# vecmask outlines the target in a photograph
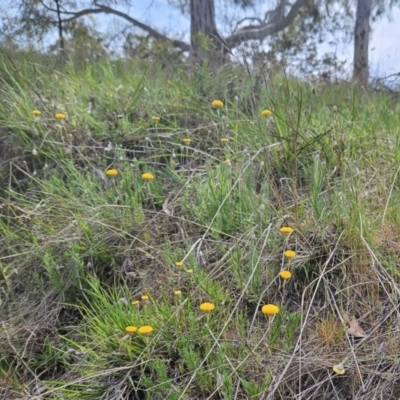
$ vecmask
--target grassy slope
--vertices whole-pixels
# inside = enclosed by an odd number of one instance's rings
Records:
[[[386,94],[359,92],[348,85],[315,87],[294,81],[256,79],[237,67],[217,72],[203,69],[190,76],[178,68],[172,73],[138,63],[97,64],[78,71],[69,66],[60,73],[37,63],[18,61],[2,64],[0,116],[0,193],[1,201],[0,288],[0,398],[9,399],[159,399],[236,399],[343,398],[371,399],[383,392],[385,399],[398,399],[400,391],[399,340],[399,197],[398,185],[400,108],[397,100]],[[149,325],[155,328],[150,335],[126,334],[125,327]],[[262,304],[277,303],[281,312],[271,319],[260,313]],[[366,338],[355,338],[347,328],[354,317],[366,333]],[[217,306],[211,313],[202,313],[198,306],[206,300]],[[331,366],[342,362],[347,373],[337,377]],[[283,282],[278,272],[288,268],[294,276]],[[285,238],[278,229],[286,224],[295,230]],[[210,105],[214,99],[221,99],[225,106],[218,110]],[[291,261],[282,255],[287,248],[297,252]],[[259,116],[264,107],[273,110],[272,118]],[[109,178],[104,172],[115,167],[119,175]],[[144,182],[143,172],[153,173],[156,179]],[[65,112],[67,120],[54,119],[55,112]],[[41,117],[32,116],[33,108],[41,110]]]

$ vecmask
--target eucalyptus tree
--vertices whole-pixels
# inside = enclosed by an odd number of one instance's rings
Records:
[[[396,0],[357,0],[355,24],[354,27],[354,37],[353,78],[358,84],[366,86],[369,80],[369,46],[371,23],[391,10],[398,1]]]
[[[364,85],[368,84],[369,72],[369,44],[370,22],[370,18],[373,0],[357,0],[356,18],[354,32],[354,59],[353,78],[359,83]]]
[[[18,24],[20,32],[28,32],[39,35],[52,29],[58,29],[59,48],[62,53],[65,48],[65,33],[73,29],[75,21],[79,20],[86,16],[98,14],[114,15],[126,21],[133,26],[139,28],[149,36],[157,40],[167,42],[173,46],[189,53],[192,60],[208,58],[221,60],[232,49],[249,40],[261,40],[267,37],[285,29],[290,26],[298,15],[300,10],[309,0],[296,0],[291,3],[287,0],[278,0],[273,8],[262,18],[258,18],[258,23],[239,28],[223,39],[219,32],[216,22],[214,0],[188,0],[177,5],[189,12],[191,24],[190,43],[169,37],[160,31],[156,26],[152,26],[132,17],[128,12],[120,11],[125,5],[127,9],[134,4],[132,0],[93,0],[88,2],[84,0],[17,0],[20,11]],[[236,0],[232,2],[245,7],[253,2],[250,0]]]
[[[85,17],[99,15],[114,16],[127,22],[124,32],[128,26],[137,28],[150,38],[163,42],[190,55],[190,61],[195,62],[207,59],[223,61],[232,50],[245,43],[251,43],[259,47],[260,57],[272,57],[276,54],[280,54],[280,60],[284,59],[285,53],[289,59],[300,54],[306,54],[306,66],[310,72],[315,71],[318,56],[318,45],[328,40],[336,42],[341,34],[349,42],[354,39],[354,60],[353,79],[362,84],[367,84],[369,76],[368,53],[371,24],[377,19],[388,13],[399,0],[269,0],[221,0],[226,7],[241,6],[248,17],[237,23],[230,33],[223,37],[218,28],[215,4],[215,0],[167,0],[170,4],[190,16],[190,38],[188,42],[170,36],[162,32],[156,23],[149,24],[133,17],[127,10],[136,3],[132,0],[8,0],[15,11],[7,14],[4,0],[0,5],[0,23],[3,19],[3,37],[14,38],[21,34],[38,39],[47,33],[56,30],[58,36],[57,45],[61,54],[76,43],[77,32],[84,33],[86,40],[97,44],[97,48],[101,47],[101,39],[98,33],[89,31]],[[272,4],[271,8],[262,15],[250,15],[249,7],[262,3]],[[336,68],[334,57],[326,57],[322,62],[328,67]],[[66,34],[75,38],[66,45],[65,40]],[[258,44],[268,39],[267,50]]]

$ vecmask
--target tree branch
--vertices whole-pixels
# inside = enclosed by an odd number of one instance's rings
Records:
[[[226,39],[227,44],[231,48],[237,47],[239,45],[243,42],[249,40],[261,40],[268,36],[272,35],[284,29],[289,26],[298,14],[301,7],[306,4],[308,0],[297,0],[292,6],[285,18],[281,19],[274,18],[272,21],[258,25],[251,25],[240,29],[227,38]]]
[[[60,7],[59,0],[55,0],[56,5],[57,9],[57,16],[58,22],[57,20],[59,35],[59,48],[61,56],[62,57],[63,57],[63,53],[65,49],[64,42],[63,31],[63,27],[62,23]]]
[[[256,17],[246,17],[237,22],[234,30],[235,32],[238,29],[239,25],[245,21],[249,20],[258,21],[260,25],[262,24],[262,20],[260,18]]]
[[[106,6],[101,5],[97,5],[97,8],[89,9],[85,9],[78,12],[63,12],[63,14],[73,15],[72,16],[63,20],[63,22],[69,22],[82,17],[86,15],[102,13],[113,14],[125,19],[125,20],[147,32],[153,37],[158,40],[163,41],[170,42],[174,47],[178,47],[183,51],[190,51],[190,45],[180,40],[171,39],[164,35],[147,25],[137,20],[122,12]]]

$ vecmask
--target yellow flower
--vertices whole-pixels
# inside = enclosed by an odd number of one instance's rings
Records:
[[[133,333],[137,331],[137,328],[134,326],[127,326],[125,329],[126,332],[129,333]]]
[[[40,116],[41,115],[41,111],[37,109],[34,109],[32,112],[32,114],[36,116]]]
[[[222,138],[220,139],[221,143],[228,143],[229,142],[229,138]]]
[[[217,108],[222,108],[224,105],[222,101],[220,100],[215,100],[212,102],[212,106],[216,107]]]
[[[146,325],[139,327],[138,332],[141,334],[148,334],[152,332],[153,330],[154,329],[150,326]]]
[[[291,278],[292,276],[291,272],[287,270],[284,270],[280,272],[280,277],[285,280],[287,280]]]
[[[291,259],[295,257],[296,256],[296,252],[291,250],[288,250],[284,252],[284,254],[287,258]]]
[[[146,172],[148,173],[143,173],[142,175],[142,179],[149,181],[154,179],[155,178],[153,174]]]
[[[285,235],[288,235],[292,233],[293,231],[294,230],[290,227],[284,226],[280,228],[280,232]]]
[[[338,364],[333,366],[333,371],[338,375],[343,375],[345,374],[345,370],[343,364],[341,363]]]
[[[268,109],[266,109],[262,111],[261,114],[263,116],[268,117],[272,115],[272,112]]]
[[[134,300],[136,301],[132,301],[132,305],[137,306],[139,306],[140,302],[139,300]]]
[[[200,310],[201,310],[205,312],[212,312],[210,311],[214,310],[215,306],[213,303],[207,302],[205,302],[200,305]]]
[[[181,296],[182,293],[181,290],[175,290],[174,293],[175,296]]]
[[[187,144],[191,143],[191,139],[189,138],[183,138],[182,141],[183,143]]]
[[[177,261],[179,262],[175,262],[175,265],[178,267],[182,267],[183,266],[183,262],[181,261]]]
[[[117,175],[118,173],[119,172],[115,169],[109,169],[106,171],[106,175],[110,177],[113,177]]]
[[[187,272],[189,274],[193,274],[193,269],[188,269]]]
[[[160,117],[156,116],[154,116],[153,115],[152,120],[157,121],[161,120],[160,119]]]
[[[147,295],[142,295],[141,298],[144,302],[145,301],[149,300],[149,296]]]
[[[278,313],[279,313],[279,308],[275,305],[271,304],[267,304],[262,307],[262,313],[267,315],[269,316],[274,315]]]
[[[61,120],[66,119],[66,115],[62,113],[58,112],[60,113],[57,113],[55,114],[55,118]]]

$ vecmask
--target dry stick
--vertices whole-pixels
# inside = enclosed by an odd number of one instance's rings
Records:
[[[394,187],[397,177],[400,171],[400,166],[399,166],[393,179],[392,184],[390,189],[389,194],[382,217],[381,226],[383,226],[385,219],[387,211],[387,210]]]
[[[355,350],[361,346],[363,342],[369,338],[373,332],[379,328],[377,325],[368,335],[368,336],[359,341],[355,347],[352,346],[350,339],[347,333],[346,334],[349,344],[353,358],[355,362],[358,374],[362,384],[363,391],[366,390],[365,386],[359,366],[355,352]],[[376,274],[383,289],[387,295],[394,307],[391,312],[387,315],[382,323],[386,321],[396,310],[396,306],[393,302],[383,283],[378,271],[375,270]],[[366,247],[367,247],[368,251],[376,262],[380,265],[380,264],[375,255],[372,251],[362,234],[361,233],[361,238]],[[335,308],[343,324],[345,323],[342,319],[340,311],[335,302],[334,304]],[[392,285],[398,290],[396,286],[392,279]],[[343,361],[345,362],[350,356],[346,356]],[[328,286],[328,288],[333,298],[333,294],[331,291]],[[343,264],[346,260],[339,264],[339,265]],[[333,267],[336,268],[337,266]]]
[[[264,397],[264,392],[260,400],[264,399],[268,400],[272,398],[279,386],[283,377],[289,368],[298,350],[301,358],[302,336],[306,326],[305,322],[302,321],[307,321],[309,314],[319,286],[323,278],[324,273],[338,246],[340,240],[344,232],[342,231],[335,245],[335,247],[324,264],[323,268],[319,277],[313,281],[307,286],[303,292],[301,304],[301,309],[303,309],[305,300],[305,296],[307,289],[313,286],[316,281],[317,284],[311,299],[310,304],[306,313],[305,320],[302,313],[302,320],[300,333],[294,350],[289,360],[272,389],[268,396]],[[300,363],[299,372],[299,376],[301,376],[301,361]],[[301,386],[301,379],[299,379],[299,383]]]
[[[240,296],[233,308],[221,330],[216,339],[216,340],[209,351],[204,358],[198,367],[194,372],[189,381],[185,387],[178,400],[182,399],[182,397],[186,392],[190,386],[194,379],[198,371],[200,370],[211,354],[226,328],[230,322],[243,297],[246,292],[247,288],[248,288],[257,268],[259,262],[261,258],[261,253],[260,256]],[[268,233],[265,239],[264,246],[269,236],[269,232],[271,229],[272,225],[271,223],[267,229]],[[245,360],[236,368],[236,371],[239,367]]]
[[[307,388],[304,392],[300,392],[299,394],[295,395],[295,399],[300,399],[308,392],[317,387],[321,387],[324,383],[331,380],[331,376],[328,376],[327,378],[323,380],[318,382],[312,386]],[[336,391],[335,393],[336,397],[338,398]],[[311,398],[310,396],[309,398]]]
[[[352,346],[348,334],[346,334],[351,349],[351,353],[354,359],[360,379],[362,383],[362,388],[364,392],[368,389],[365,385],[360,370],[355,353],[355,352],[365,341],[371,337],[371,335],[381,326],[377,326],[371,330],[366,337],[359,340],[355,347]],[[385,317],[381,324],[382,325],[385,321],[391,317],[391,316],[397,309],[396,305],[394,305],[392,299],[390,300],[394,306],[392,310]],[[380,264],[376,257],[372,252],[369,246],[361,234],[361,238],[375,261]],[[384,290],[388,296],[390,298],[377,271],[376,270],[378,277],[379,281],[381,284]],[[343,324],[344,324],[340,312],[335,302],[334,304],[335,308]],[[350,356],[346,356],[343,361],[344,363]],[[329,288],[328,289],[331,293],[333,298],[333,294]],[[353,286],[345,288],[347,289],[353,287]],[[395,286],[397,290],[398,292],[397,286]]]
[[[225,356],[226,359],[228,363],[231,367],[232,371],[229,375],[230,378],[233,374],[236,374],[240,379],[239,375],[237,375],[237,371],[244,363],[250,356],[251,355],[247,355],[236,367],[233,366],[227,356]],[[251,348],[252,354],[255,354],[255,351],[259,346],[265,338],[268,333],[269,333],[272,321],[271,317],[267,317],[269,318],[268,323],[268,328],[263,335],[256,345],[252,350]],[[218,340],[211,331],[209,328],[209,331],[211,335],[215,341],[215,343],[219,346]],[[207,399],[207,400],[211,399],[214,394],[219,390],[219,386]]]
[[[361,347],[359,346],[373,334],[379,327],[380,326],[377,326],[370,331],[367,337],[363,338],[360,339],[357,344],[356,348]],[[383,319],[382,323],[386,321],[397,309],[397,304],[396,306],[393,302],[391,298],[390,300],[394,306],[391,312],[386,315],[384,321]],[[376,262],[375,261],[379,263],[380,262],[375,259],[375,255],[372,252],[368,245],[365,241],[365,239],[361,236],[362,239],[366,245],[368,249],[368,250],[373,257],[374,259],[374,263]],[[378,277],[379,281],[381,284],[388,297],[390,297],[389,293],[386,290],[377,271],[376,270]],[[339,291],[335,293],[338,294],[343,291],[362,284],[357,284],[359,285],[353,285],[349,286]],[[335,307],[340,319],[344,325],[340,312],[337,307]],[[347,259],[342,262],[333,268],[335,268],[342,264],[346,261],[349,259]],[[398,292],[399,294],[400,292],[396,285],[394,286]],[[368,281],[364,283],[371,283]],[[395,285],[394,281],[393,283],[392,281],[393,285]],[[373,283],[373,281],[370,282]],[[328,271],[329,272],[332,270]]]
[[[275,282],[278,278],[279,279],[277,275],[266,288],[262,292],[258,302],[257,305],[256,309],[258,309],[261,304],[263,296]],[[249,333],[249,337],[250,335],[252,330],[255,322],[256,316],[258,314],[254,313],[252,321],[250,326]],[[284,264],[285,260],[284,252],[282,255],[282,263],[281,270]],[[290,233],[286,239],[285,246],[285,248],[288,241],[288,240],[291,235]]]
[[[355,353],[355,348],[351,342],[350,338],[346,330],[346,336],[351,352],[351,354],[354,360],[360,380],[364,391],[365,391],[365,387],[364,383],[357,358],[356,354]],[[334,306],[339,317],[343,325],[345,326],[345,321],[344,321],[339,309],[337,306],[336,302],[333,302]],[[344,364],[350,356],[347,356],[342,360],[343,364]],[[327,287],[328,289],[331,294],[332,298],[334,297],[333,294],[330,289],[328,285]],[[357,347],[360,347],[361,343],[367,338],[364,338],[363,340],[359,342]]]
[[[261,259],[261,252],[259,257],[243,291],[241,296],[238,300],[237,304],[239,304],[252,279]],[[230,360],[226,357],[228,364],[232,367],[232,371],[229,375],[229,377],[238,372],[237,371],[245,362],[251,355],[247,355],[235,368],[231,363]],[[214,335],[209,329],[210,333],[214,340],[214,347],[216,345],[220,346],[218,341],[225,328],[225,325],[222,330],[217,339]],[[268,238],[269,232],[272,226],[271,223],[268,228],[263,232],[268,231],[268,233],[264,241],[262,249],[266,244]],[[264,334],[260,341],[257,343],[256,347],[252,350],[253,352],[259,346],[266,334]],[[234,244],[229,250],[227,254],[231,252],[235,246]],[[185,299],[180,306],[181,307],[189,300]],[[228,322],[231,318],[237,306],[235,308],[229,317]],[[171,317],[170,319],[173,319],[177,313],[178,309]],[[125,376],[124,381],[125,381],[129,375],[129,373]],[[166,382],[171,382],[175,379],[172,379]],[[216,394],[217,390],[212,393],[212,394]],[[161,385],[161,384],[153,386],[156,387]]]
[[[175,311],[171,317],[170,320],[174,319],[176,315],[188,300],[189,299],[185,299],[180,305],[180,308]],[[231,372],[230,376],[238,370],[243,363],[247,360],[248,356]],[[235,248],[236,244],[233,244],[229,249],[227,253],[224,256],[222,260]],[[130,372],[129,371],[121,382],[125,382],[129,376]],[[253,273],[249,279],[248,284],[244,290],[246,290],[246,289],[250,283],[253,275],[255,274]],[[258,261],[255,268],[257,268],[257,266],[260,260],[260,257]],[[263,249],[265,246],[266,241],[265,239]],[[155,387],[160,386],[161,384],[157,385],[153,386]],[[171,380],[167,382],[171,382],[175,379],[171,379]],[[232,368],[234,368],[230,363],[228,364],[230,364]],[[213,334],[214,339],[217,340],[214,336]]]
[[[278,277],[276,276],[267,287],[263,290],[261,294],[258,302],[256,308],[256,310],[260,307],[264,294],[268,291],[271,286],[273,286]],[[257,314],[257,312],[255,312],[253,316],[249,330],[249,336],[250,336],[254,326]]]
[[[69,387],[70,385],[74,385],[99,377],[109,376],[118,372],[131,369],[131,370],[147,363],[146,361],[139,363],[121,367],[112,368],[106,371],[104,371],[83,377],[76,380],[60,386],[50,390],[37,396],[30,397],[30,400],[41,400],[48,397],[47,396],[60,390]]]
[[[260,257],[259,257],[253,270],[239,299],[238,298],[237,304],[239,304],[252,279],[259,264],[261,259],[261,256],[262,252],[260,252]],[[233,367],[228,359],[227,360],[230,365],[233,369],[229,376],[230,377],[241,367],[250,356],[251,355],[247,355],[236,367]],[[269,231],[264,241],[262,249],[264,249],[268,238],[269,232],[272,226],[270,223],[269,227],[263,232]],[[221,334],[217,338],[211,333],[214,339],[216,344],[218,344],[218,339],[220,338]],[[228,255],[233,249],[236,245],[235,243],[229,250],[224,257]],[[264,335],[253,351],[258,347],[265,335]],[[215,390],[212,394],[216,394]],[[232,315],[231,315],[228,320],[229,321]],[[187,301],[186,299],[182,304]],[[224,330],[225,326],[223,329]]]
[[[240,388],[240,384],[241,382],[239,379],[236,386],[236,388],[234,400],[238,399],[239,392]]]
[[[385,271],[385,270],[382,265],[379,261],[375,254],[372,250],[365,238],[361,234],[361,238],[367,249],[369,253],[377,264],[379,266],[380,266],[383,271]],[[397,285],[396,283],[390,275],[387,276],[389,277],[385,277],[386,281],[390,281],[391,287],[396,291],[399,296],[400,294],[400,290]],[[379,272],[375,270],[377,276],[378,276],[384,290],[388,297],[389,298],[391,297],[390,296],[382,282],[381,279]],[[394,301],[391,301],[394,307],[398,306],[392,302]]]
[[[243,290],[242,294],[244,294],[250,284],[251,281],[260,262],[261,258],[262,251],[260,253],[260,257],[259,257],[249,278],[244,289]],[[269,225],[269,226],[264,232],[268,231],[262,247],[262,250],[265,248],[272,224]],[[255,349],[251,349],[252,353],[252,354],[256,354],[254,352],[258,347],[269,331],[269,328],[254,348]],[[248,355],[240,362],[233,372],[234,372],[251,356],[249,355]],[[257,310],[254,315],[250,329],[251,330],[257,314]],[[259,302],[256,309],[258,309],[260,302]],[[238,301],[241,301],[241,296],[240,298]],[[267,286],[270,287],[271,285]],[[262,292],[265,293],[265,291]]]
[[[361,234],[361,238],[373,260],[373,268],[376,274],[383,289],[390,300],[393,306],[392,310],[388,313],[382,323],[386,321],[393,313],[398,312],[398,305],[394,303],[389,293],[388,293],[382,280],[381,274],[375,267],[375,263],[384,271],[386,272],[382,265],[379,261],[367,242]],[[387,273],[386,281],[390,283],[392,289],[396,291],[399,296],[400,294],[400,290],[395,282],[391,276]],[[369,334],[370,335],[380,327],[376,326]]]
[[[375,273],[378,278],[381,285],[393,306],[392,311],[386,316],[385,320],[396,310],[398,309],[398,304],[395,304],[390,296],[383,283],[383,279],[390,284],[390,287],[396,291],[399,296],[400,294],[400,290],[396,283],[393,279],[389,274],[385,277],[375,268],[374,269]],[[375,263],[384,271],[386,271],[365,239],[363,235],[361,235],[361,239],[365,245],[374,262],[372,263],[373,267],[375,267]],[[377,327],[372,330],[372,334],[377,328]]]
[[[35,373],[24,360],[23,356],[25,352],[25,347],[21,356],[18,351],[12,343],[9,333],[6,326],[5,322],[2,322],[2,326],[7,337],[7,341],[9,345],[14,352],[16,357],[17,357],[18,363],[19,363],[23,364],[25,368],[26,368],[33,377],[37,385],[39,381],[39,380],[37,375]],[[32,331],[31,334],[27,341],[28,342],[33,335],[35,335]]]
[[[231,245],[231,246],[223,256],[219,259],[217,263],[215,263],[215,267],[208,275],[205,279],[210,278],[217,278],[221,275],[217,275],[226,272],[224,271],[221,272],[222,267],[224,266],[223,263],[237,246],[239,245],[237,244],[243,241],[244,243],[243,234],[241,237],[237,238],[236,242]],[[200,248],[201,244],[198,246],[198,250]],[[201,282],[199,285],[203,284]],[[251,230],[250,233],[252,232]]]
[[[218,340],[210,329],[207,324],[205,324],[210,334],[214,340],[214,342],[219,348],[220,346]],[[226,359],[229,365],[232,369],[233,370],[230,376],[237,371],[237,368],[234,367],[228,357],[225,354],[225,359]],[[214,394],[215,394],[220,391],[219,390],[221,386],[222,385],[217,385],[217,387],[210,395],[206,400],[209,400],[213,398]],[[238,378],[240,377],[238,376],[237,376]]]
[[[228,199],[233,190],[239,182],[243,175],[247,169],[258,155],[263,151],[268,148],[274,147],[281,144],[282,143],[278,142],[271,145],[263,147],[257,151],[247,164],[243,169],[238,177],[232,186],[229,192],[222,201],[220,205],[216,211],[214,216],[211,221],[206,230],[200,239],[199,238],[193,246],[192,246],[187,254],[184,259],[186,259],[195,248],[197,245],[198,241],[203,241],[211,229],[223,206]]]

